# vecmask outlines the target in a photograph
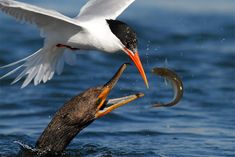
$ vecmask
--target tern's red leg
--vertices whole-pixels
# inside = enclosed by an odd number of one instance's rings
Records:
[[[67,48],[74,51],[76,50],[80,50],[78,48],[74,48],[70,46],[61,44],[57,44],[56,46],[60,48]]]

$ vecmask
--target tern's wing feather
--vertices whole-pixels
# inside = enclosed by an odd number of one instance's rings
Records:
[[[116,19],[129,5],[135,1],[136,0],[89,0],[82,8],[79,14],[76,18],[77,19],[86,20],[94,18],[111,19]]]
[[[71,25],[71,24],[79,27],[79,26],[75,20],[70,18],[63,15],[58,12],[52,10],[44,9],[39,7],[24,3],[15,1],[13,0],[0,0],[0,10],[1,10],[7,14],[8,14],[14,17],[19,20],[30,23],[34,24],[44,31],[49,25],[57,25],[57,26],[61,24],[64,25],[69,24],[67,25]]]

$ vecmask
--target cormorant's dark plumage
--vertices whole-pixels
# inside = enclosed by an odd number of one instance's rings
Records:
[[[95,120],[109,113],[115,109],[130,102],[143,96],[143,94],[137,94],[126,97],[116,99],[112,104],[107,105],[107,97],[109,93],[115,85],[128,64],[123,64],[112,78],[112,79],[105,84],[105,85],[87,89],[87,90],[80,94],[74,97],[66,103],[58,110],[49,124],[37,141],[35,146],[37,151],[35,152],[41,155],[60,154],[68,146],[71,141],[79,132],[90,124]]]
[[[95,115],[97,111],[97,107],[99,104],[97,103],[99,98],[98,97],[101,92],[102,92],[102,88],[100,87],[96,87],[98,88],[91,88],[68,101],[63,107],[58,110],[54,117],[49,124],[40,137],[37,141],[36,146],[37,149],[42,150],[45,152],[60,152],[64,150],[71,141],[80,131],[91,123],[95,120]]]

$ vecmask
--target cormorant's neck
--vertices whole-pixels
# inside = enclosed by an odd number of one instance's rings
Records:
[[[44,131],[37,141],[35,148],[39,150],[46,153],[60,153],[65,150],[65,149],[69,144],[74,137],[84,128],[91,123],[91,122],[81,127],[72,125],[70,126],[62,122],[58,121],[55,119],[56,120],[52,120],[50,124],[48,126]]]
[[[77,96],[72,99],[63,106],[58,110],[49,124],[37,141],[35,146],[38,151],[47,154],[61,153],[68,146],[71,141],[79,132],[90,124],[94,121],[94,115],[89,113],[91,113],[91,111],[83,110],[82,106],[87,105],[87,107],[89,103],[84,98],[82,94],[79,96]]]

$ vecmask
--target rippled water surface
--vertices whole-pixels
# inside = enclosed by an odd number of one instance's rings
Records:
[[[128,105],[118,109],[107,116],[96,121],[80,133],[72,142],[66,151],[69,156],[124,156],[133,157],[139,156],[180,157],[213,156],[217,157],[226,156],[235,156],[235,86],[234,82],[235,76],[235,4],[233,0],[228,1],[192,0],[171,1],[161,0],[138,0],[118,18],[124,21],[133,27],[138,34],[139,42],[139,52],[150,83],[150,89],[146,89],[142,80],[135,67],[131,66],[126,70],[118,84],[112,92],[110,97],[117,97],[132,94],[138,92],[145,92],[144,97]],[[31,85],[24,89],[20,89],[21,82],[14,85],[9,85],[16,75],[0,80],[0,156],[15,156],[21,148],[13,141],[21,141],[32,146],[46,126],[57,109],[72,97],[88,88],[102,84],[108,81],[121,64],[130,61],[126,55],[121,53],[111,54],[96,52],[82,52],[77,55],[78,60],[75,66],[66,65],[63,74],[55,77],[47,83],[36,86]],[[26,24],[21,24],[1,13],[0,18],[0,66],[23,58],[42,47],[43,41],[36,28]],[[164,81],[151,73],[151,69],[156,66],[167,67],[176,71],[183,80],[185,89],[183,100],[176,107],[155,109],[151,108],[151,104],[161,101],[168,101],[172,95],[171,87],[165,85]],[[79,9],[84,3],[76,0],[62,1],[43,0],[39,1],[34,0],[28,2],[38,5],[59,10],[67,15],[75,16]],[[0,76],[8,71],[0,69]]]

